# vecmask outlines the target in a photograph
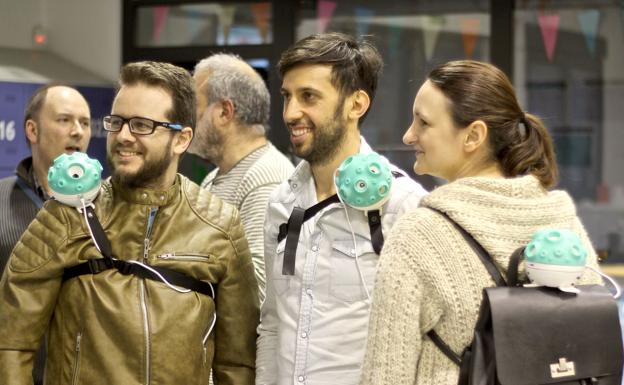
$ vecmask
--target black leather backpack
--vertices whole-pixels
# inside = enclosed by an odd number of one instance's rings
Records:
[[[491,257],[475,239],[449,217],[440,212],[458,229],[480,258],[496,283],[496,287],[485,288],[472,343],[459,356],[432,329],[427,335],[444,354],[460,367],[459,385],[535,385],[548,384],[569,385],[576,384],[621,385],[624,361],[621,329],[616,301],[605,287],[597,285],[578,286],[579,294],[565,293],[556,288],[540,287],[523,287],[518,284],[518,266],[523,254],[523,247],[511,256],[507,277],[503,277]]]

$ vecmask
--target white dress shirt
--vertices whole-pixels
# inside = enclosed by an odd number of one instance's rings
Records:
[[[364,212],[348,207],[348,219],[343,203],[332,203],[303,224],[297,248],[294,276],[282,275],[285,239],[278,243],[277,238],[279,225],[287,222],[294,207],[309,208],[317,203],[315,187],[309,164],[303,160],[288,181],[281,184],[270,197],[265,222],[265,257],[267,281],[267,295],[262,307],[258,344],[256,385],[280,384],[337,385],[359,383],[366,342],[371,301],[364,288],[365,284],[371,296],[379,256],[373,250],[367,216]],[[391,197],[382,208],[382,230],[385,238],[400,215],[418,206],[419,199],[427,193],[421,186],[407,176],[392,179]],[[360,154],[373,152],[370,146],[361,138]],[[391,170],[405,173],[391,164]],[[352,235],[348,220],[352,226],[354,234]]]

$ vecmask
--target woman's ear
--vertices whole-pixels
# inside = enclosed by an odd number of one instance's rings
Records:
[[[463,145],[466,152],[473,152],[485,145],[487,140],[488,130],[487,124],[481,120],[476,120],[467,127],[466,128],[465,136]]]
[[[348,117],[355,120],[359,120],[368,110],[370,106],[370,97],[365,91],[361,90],[357,90],[348,99],[349,103],[348,105],[349,109],[348,113]]]

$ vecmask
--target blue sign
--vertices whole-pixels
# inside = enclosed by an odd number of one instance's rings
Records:
[[[23,117],[24,111],[30,97],[42,84],[30,83],[0,82],[0,179],[12,175],[18,163],[24,158],[30,156],[30,152],[24,132]],[[92,134],[89,146],[87,151],[90,156],[97,158],[104,167],[103,177],[109,176],[109,172],[106,162],[106,134],[102,126],[102,117],[110,113],[115,90],[111,87],[82,87],[75,87],[82,93],[89,104],[91,112],[91,128]]]

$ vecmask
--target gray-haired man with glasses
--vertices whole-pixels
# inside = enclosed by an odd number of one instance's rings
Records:
[[[56,201],[47,202],[14,250],[0,285],[0,384],[28,384],[33,357],[43,333],[48,330],[48,353],[45,376],[46,383],[115,384],[207,384],[211,368],[218,384],[254,384],[256,327],[258,323],[258,297],[253,265],[237,211],[176,172],[180,158],[190,144],[195,124],[195,97],[192,79],[184,69],[166,63],[140,62],[122,67],[119,90],[112,105],[112,114],[103,119],[107,132],[107,156],[113,176],[104,183],[94,203],[94,212],[112,249],[113,267],[88,262],[89,271],[67,274],[86,261],[102,259],[103,254],[95,246],[80,212]],[[119,267],[121,262],[150,271],[167,271],[169,275],[143,275]],[[215,290],[209,293],[197,288],[208,284]]]

